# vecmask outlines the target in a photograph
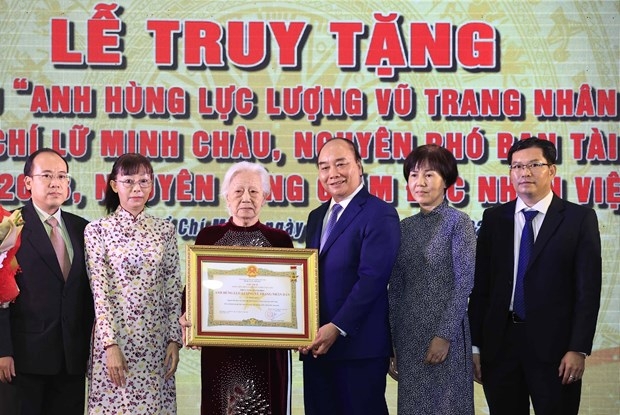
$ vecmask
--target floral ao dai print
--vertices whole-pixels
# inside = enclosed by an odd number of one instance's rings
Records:
[[[181,342],[181,330],[178,320],[180,316],[182,291],[179,269],[179,257],[174,226],[166,220],[156,218],[143,212],[135,218],[120,207],[112,215],[89,224],[85,232],[88,271],[95,300],[96,320],[89,371],[89,393],[88,414],[176,414],[176,395],[174,377],[166,381],[164,377],[166,370],[164,363],[166,348],[169,341]],[[105,347],[117,343],[126,358],[129,370],[126,387],[116,387],[108,378]]]

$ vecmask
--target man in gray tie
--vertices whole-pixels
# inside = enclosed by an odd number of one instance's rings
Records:
[[[602,264],[600,238],[596,214],[592,209],[562,200],[553,193],[552,188],[556,175],[556,149],[552,142],[536,138],[515,141],[508,154],[511,180],[517,194],[517,199],[485,211],[478,237],[474,288],[469,301],[469,316],[474,356],[474,379],[483,385],[491,415],[530,415],[530,400],[537,415],[577,415],[586,357],[591,352],[600,302]]]
[[[25,222],[21,236],[21,244],[16,256],[22,271],[15,276],[20,292],[15,302],[0,310],[0,414],[41,415],[45,414],[84,415],[85,377],[94,312],[93,303],[84,261],[84,229],[87,223],[84,218],[60,210],[70,193],[69,165],[55,150],[43,148],[30,155],[24,166],[24,183],[32,198],[22,207],[22,216]]]

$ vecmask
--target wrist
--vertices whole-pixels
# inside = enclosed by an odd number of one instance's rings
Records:
[[[336,330],[337,330],[339,335],[345,337],[347,336],[347,333],[334,323],[332,321],[331,323]]]

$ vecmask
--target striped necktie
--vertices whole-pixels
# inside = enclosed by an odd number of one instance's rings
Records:
[[[323,246],[327,240],[335,225],[338,219],[338,215],[343,206],[336,203],[332,206],[331,213],[322,236],[320,246],[320,250],[322,250]]]

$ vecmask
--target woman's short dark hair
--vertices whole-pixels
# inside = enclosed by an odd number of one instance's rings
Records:
[[[112,166],[112,170],[107,180],[104,202],[107,213],[115,212],[120,203],[119,195],[112,189],[111,181],[115,180],[120,175],[134,175],[139,173],[143,170],[153,178],[154,172],[153,168],[149,160],[143,155],[136,153],[126,153],[119,157]]]
[[[458,169],[456,160],[453,154],[443,147],[433,144],[429,144],[416,147],[405,159],[403,169],[404,179],[408,181],[411,171],[418,167],[425,166],[432,170],[438,172],[444,181],[447,189],[451,187],[456,181],[458,177]]]
[[[547,163],[554,164],[556,163],[557,153],[556,147],[551,141],[537,138],[538,137],[529,137],[529,138],[518,140],[513,144],[509,150],[508,155],[508,163],[512,165],[512,157],[515,152],[528,148],[537,147],[541,149],[543,153],[544,158],[546,159]]]

